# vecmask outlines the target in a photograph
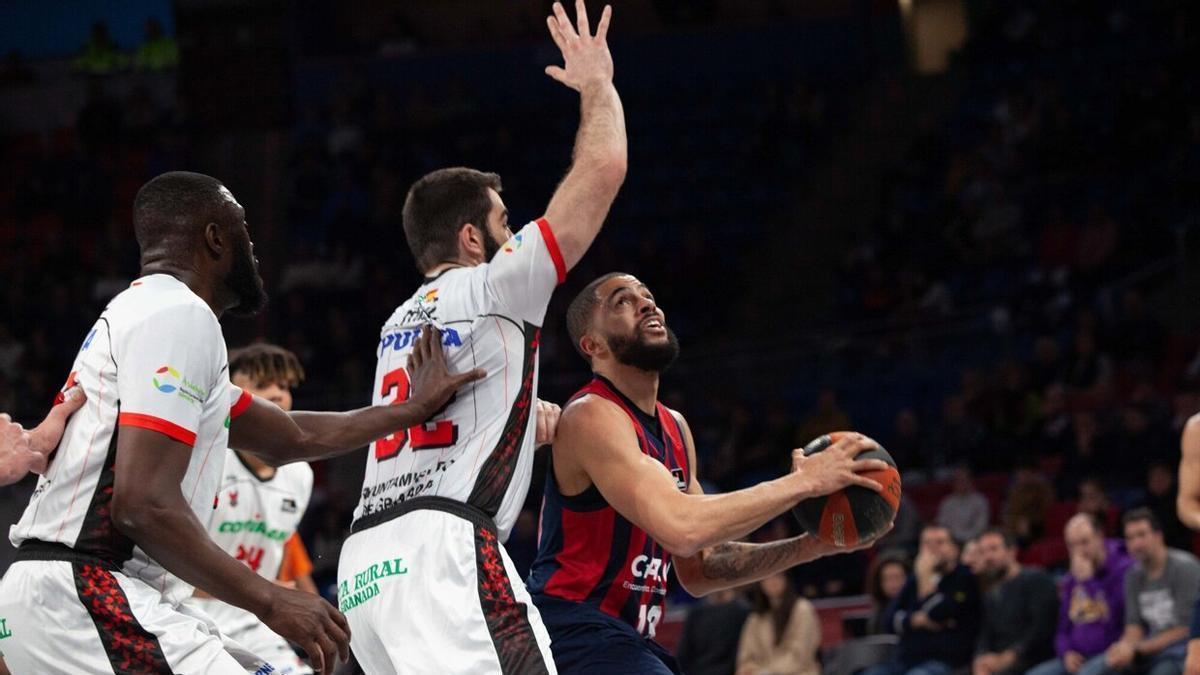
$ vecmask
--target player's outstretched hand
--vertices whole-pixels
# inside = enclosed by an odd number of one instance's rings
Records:
[[[613,62],[606,40],[606,36],[612,13],[611,6],[606,5],[601,15],[595,34],[591,34],[584,0],[576,0],[576,25],[573,26],[560,1],[553,4],[553,14],[546,19],[551,37],[563,55],[564,67],[548,66],[545,70],[546,74],[574,90],[581,92],[589,86],[611,82],[613,75]]]
[[[802,448],[793,451],[793,472],[802,474],[806,480],[806,494],[810,497],[827,495],[851,485],[858,485],[879,492],[883,492],[883,486],[877,482],[860,474],[867,472],[888,469],[889,465],[884,461],[875,459],[859,460],[855,458],[863,452],[879,448],[878,443],[862,434],[847,433],[829,447],[806,457]]]
[[[535,448],[553,442],[556,434],[556,430],[561,414],[561,407],[545,400],[537,399],[536,421],[537,425],[535,443]]]
[[[426,323],[414,344],[413,349],[408,358],[406,370],[408,371],[412,389],[409,402],[426,407],[428,412],[427,417],[433,415],[445,405],[459,388],[466,384],[482,379],[487,373],[480,368],[457,374],[451,374],[448,369],[442,344],[441,331]]]
[[[308,654],[313,669],[319,673],[330,673],[339,656],[343,661],[349,658],[350,629],[345,616],[324,599],[310,593],[275,586],[268,610],[260,618],[271,630],[302,647]]]
[[[69,417],[81,407],[87,397],[77,384],[64,393],[63,401],[53,407],[42,423],[32,430],[26,430],[18,423],[13,422],[8,414],[0,413],[0,486],[17,482],[30,472],[41,474],[46,470],[49,458],[58,445]]]

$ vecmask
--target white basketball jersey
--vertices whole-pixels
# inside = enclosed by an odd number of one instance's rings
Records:
[[[278,467],[270,479],[260,479],[231,448],[225,455],[225,468],[209,530],[210,537],[228,554],[244,563],[261,576],[271,581],[278,578],[284,555],[286,542],[296,531],[310,500],[313,483],[313,471],[307,463],[299,462]],[[250,648],[254,641],[247,638],[247,632],[255,630],[267,630],[254,614],[215,599],[204,599],[201,604],[226,634]]]
[[[208,524],[223,468],[230,418],[248,408],[251,397],[229,383],[226,347],[219,322],[210,308],[183,283],[168,275],[149,275],[138,280],[113,299],[86,336],[73,365],[67,385],[79,383],[87,395],[87,402],[70,420],[45,475],[41,477],[21,520],[9,530],[13,546],[29,540],[60,543],[118,566],[127,575],[148,582],[174,602],[191,595],[192,588],[162,568],[113,525],[111,511],[118,437],[123,426],[155,430],[190,447],[191,457],[181,485],[182,494],[201,523]]]
[[[473,267],[454,268],[426,281],[395,311],[382,330],[373,395],[373,404],[394,404],[408,399],[410,392],[405,363],[423,324],[432,323],[443,331],[442,341],[451,373],[483,368],[487,377],[460,390],[447,406],[427,423],[378,440],[369,449],[365,476],[355,520],[420,496],[440,496],[473,505],[494,518],[502,541],[506,539],[525,499],[531,476],[536,427],[537,355],[541,326],[553,288],[565,278],[565,266],[550,227],[544,219],[529,224],[505,243],[490,262]]]
[[[299,462],[278,467],[270,479],[259,479],[233,450],[226,450],[225,468],[209,530],[210,537],[228,554],[244,563],[261,576],[272,581],[277,580],[283,560],[285,543],[296,531],[311,497],[313,482],[313,471],[307,463]]]

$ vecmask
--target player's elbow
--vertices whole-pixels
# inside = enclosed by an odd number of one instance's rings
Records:
[[[609,199],[614,198],[626,178],[628,164],[625,148],[611,148],[594,150],[586,158],[582,158],[577,163],[577,168],[584,171],[595,190],[595,194],[602,195]]]
[[[694,597],[699,598],[706,596],[718,589],[717,585],[705,577],[695,566],[684,564],[684,559],[677,558],[675,564],[676,577],[683,589]]]
[[[1177,497],[1176,508],[1178,518],[1184,523],[1190,525],[1198,520],[1197,515],[1200,511],[1200,505],[1195,495],[1185,491],[1180,491]]]
[[[607,152],[598,159],[596,171],[598,179],[606,189],[614,193],[620,188],[626,178],[628,167],[626,151],[622,148],[619,150]]]
[[[153,531],[157,524],[161,526],[160,513],[171,510],[165,497],[140,489],[114,489],[111,504],[111,517],[115,527],[127,536],[136,541],[140,540],[145,533]]]
[[[673,523],[664,529],[660,536],[653,537],[673,556],[683,558],[695,556],[707,545],[706,537],[701,525],[688,515],[677,519]]]

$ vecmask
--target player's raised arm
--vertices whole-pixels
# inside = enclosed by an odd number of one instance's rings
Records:
[[[484,377],[485,373],[478,369],[454,375],[448,371],[439,330],[426,324],[414,345],[407,367],[411,380],[412,394],[406,401],[390,406],[371,406],[347,412],[284,411],[273,404],[255,398],[230,427],[230,447],[253,454],[275,465],[326,458],[352,451],[398,430],[423,423],[445,404],[460,387]]]
[[[616,511],[640,527],[675,556],[691,557],[705,548],[745,536],[801,500],[830,493],[853,483],[880,491],[882,487],[858,473],[885,468],[879,460],[855,460],[856,455],[875,446],[874,442],[860,435],[848,436],[827,459],[822,452],[804,460],[803,470],[745,489],[721,495],[686,494],[679,491],[674,478],[663,464],[642,453],[627,416],[614,403],[589,395],[569,405],[562,415],[555,440],[555,471],[581,469]]]
[[[573,26],[560,2],[553,5],[553,15],[547,18],[550,35],[562,53],[564,66],[547,66],[546,74],[581,94],[581,117],[574,148],[572,165],[547,206],[545,218],[553,232],[567,269],[574,267],[582,257],[598,233],[625,177],[627,165],[627,145],[624,114],[620,98],[613,84],[613,63],[606,39],[612,12],[610,5],[605,7],[594,34],[591,33],[584,0],[576,0],[577,23]]]
[[[1193,530],[1200,530],[1200,415],[1190,417],[1185,425],[1181,440],[1181,456],[1178,479],[1177,513],[1180,521]]]

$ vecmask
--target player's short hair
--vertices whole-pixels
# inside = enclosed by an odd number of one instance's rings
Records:
[[[454,167],[434,171],[417,180],[408,191],[402,214],[404,232],[417,266],[423,272],[446,260],[453,260],[458,256],[457,235],[464,224],[472,223],[486,232],[488,216],[493,206],[487,188],[500,192],[502,188],[500,175],[462,167]]]
[[[229,368],[231,377],[236,374],[242,374],[248,377],[260,388],[275,384],[288,389],[296,388],[305,378],[304,370],[297,356],[292,352],[276,345],[259,342],[231,351],[229,357]]]
[[[215,178],[204,174],[184,171],[172,171],[160,175],[150,180],[140,188],[134,200],[132,215],[136,240],[142,249],[161,243],[165,239],[188,235],[209,223],[218,221],[219,209],[226,201],[220,190],[223,184]]]
[[[591,359],[584,351],[581,345],[581,339],[590,329],[593,315],[601,300],[597,293],[599,286],[611,279],[618,276],[629,276],[623,272],[612,272],[601,276],[587,284],[584,288],[570,303],[567,310],[567,323],[569,335],[575,348],[590,365]]]
[[[1153,531],[1162,533],[1162,526],[1157,516],[1149,508],[1143,507],[1139,507],[1131,510],[1124,514],[1122,518],[1122,529],[1134,522],[1146,522]]]

